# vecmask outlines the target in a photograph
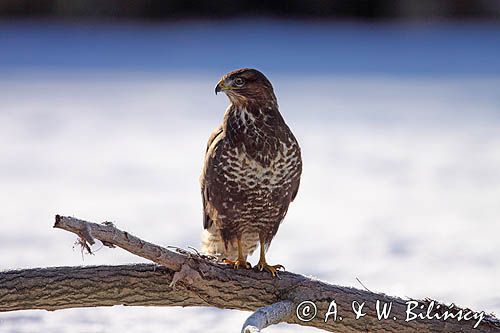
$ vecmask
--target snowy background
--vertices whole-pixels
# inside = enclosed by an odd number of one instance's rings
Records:
[[[157,244],[198,247],[202,224],[198,179],[208,134],[220,123],[228,99],[213,94],[214,86],[222,74],[239,67],[259,67],[273,82],[283,114],[303,148],[304,169],[300,192],[270,249],[269,261],[284,264],[288,270],[318,277],[332,283],[360,288],[356,276],[371,290],[399,296],[429,297],[499,314],[500,310],[500,26],[491,24],[337,24],[266,20],[262,21],[190,22],[163,24],[72,24],[39,22],[0,22],[0,269],[69,265],[119,264],[143,261],[123,250],[103,248],[91,257],[72,249],[75,236],[52,228],[54,214],[71,215],[92,221],[112,220],[121,228]],[[249,313],[201,308],[161,308],[115,307],[48,312],[26,311],[0,314],[0,333],[49,332],[198,332],[209,325],[207,332],[237,332]],[[265,332],[310,332],[316,330],[279,324]]]

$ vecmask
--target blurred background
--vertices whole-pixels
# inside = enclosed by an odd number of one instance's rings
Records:
[[[199,247],[202,221],[198,180],[208,135],[220,123],[227,104],[226,96],[214,96],[214,86],[222,74],[239,67],[256,67],[265,73],[274,84],[282,112],[303,148],[304,169],[301,188],[269,251],[269,262],[284,264],[287,269],[337,284],[362,288],[357,277],[371,290],[404,297],[429,297],[486,312],[500,312],[500,79],[500,0],[304,1],[159,1],[1,0],[0,5],[0,269],[69,265],[88,265],[144,262],[123,250],[95,247],[95,256],[84,255],[74,246],[75,236],[52,228],[54,214],[71,215],[92,221],[112,221],[119,227],[156,244]],[[27,311],[0,314],[0,333],[55,332],[219,332],[238,331],[249,313],[201,308],[161,308],[116,307],[49,312]],[[279,324],[265,332],[310,332],[316,330]]]

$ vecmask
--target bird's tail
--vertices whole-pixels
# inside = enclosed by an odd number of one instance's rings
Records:
[[[236,260],[238,257],[238,253],[237,242],[229,242],[225,243],[221,235],[220,230],[210,228],[203,231],[202,238],[202,252],[215,256],[219,259],[223,259]],[[253,253],[257,246],[258,242],[258,234],[251,236],[248,242],[242,241],[243,246],[242,251],[245,258]]]
[[[236,260],[238,254],[237,249],[229,243],[226,245],[221,236],[220,232],[217,230],[204,230],[202,234],[202,252],[215,256],[219,259],[223,259]]]

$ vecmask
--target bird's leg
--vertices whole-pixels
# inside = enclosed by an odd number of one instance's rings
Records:
[[[238,253],[238,257],[236,261],[233,261],[228,259],[224,259],[223,262],[227,264],[231,265],[236,269],[240,268],[244,268],[248,269],[251,268],[251,263],[247,262],[245,257],[243,254],[243,252],[240,238],[238,238],[237,241]]]
[[[258,263],[256,267],[257,267],[259,271],[263,271],[264,270],[269,271],[272,275],[273,277],[277,276],[277,272],[280,268],[284,270],[284,266],[277,264],[279,265],[270,265],[266,262],[265,255],[265,243],[264,238],[261,236],[259,237],[260,241],[260,258]]]

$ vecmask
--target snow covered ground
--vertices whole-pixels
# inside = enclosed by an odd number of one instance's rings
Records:
[[[74,236],[51,228],[56,212],[95,221],[112,220],[120,227],[150,241],[163,245],[198,246],[202,225],[198,179],[207,137],[220,120],[228,100],[212,93],[220,74],[241,66],[260,67],[273,81],[283,114],[303,148],[304,170],[300,192],[269,251],[270,261],[284,264],[288,269],[342,285],[358,287],[357,276],[369,289],[399,296],[430,297],[490,312],[500,313],[500,95],[500,29],[492,25],[389,25],[323,24],[263,21],[227,23],[187,23],[167,25],[68,25],[37,22],[0,23],[0,269],[66,265],[116,264],[143,261],[124,251],[103,248],[91,257],[72,249]],[[76,309],[53,312],[29,311],[0,314],[0,332],[150,332],[154,331],[199,332],[201,327],[210,327],[208,332],[237,331],[249,313],[198,308],[114,308]],[[306,328],[278,325],[267,332],[304,332]]]

